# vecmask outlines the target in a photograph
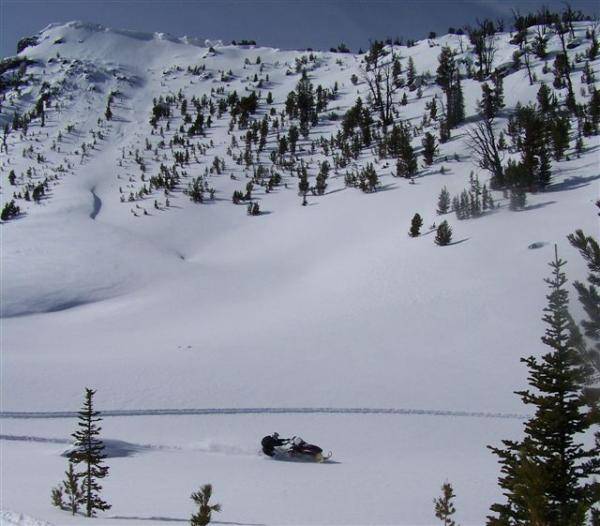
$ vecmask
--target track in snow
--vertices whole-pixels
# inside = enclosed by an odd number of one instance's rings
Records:
[[[277,414],[332,414],[336,415],[349,414],[374,415],[422,415],[456,417],[518,419],[524,420],[529,416],[515,413],[483,412],[395,408],[338,408],[318,407],[316,408],[201,408],[179,409],[152,409],[130,410],[110,410],[100,411],[103,417],[168,416],[203,415],[216,415]],[[71,418],[79,416],[77,411],[24,412],[0,411],[0,418],[31,419],[58,418]]]

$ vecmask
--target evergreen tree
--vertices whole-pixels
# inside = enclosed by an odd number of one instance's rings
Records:
[[[410,229],[409,234],[412,237],[418,237],[420,234],[420,229],[423,225],[423,221],[421,217],[418,213],[417,214],[416,212],[411,221],[411,225]]]
[[[415,81],[417,73],[413,58],[411,56],[408,61],[407,76],[407,83],[409,87],[413,85]]]
[[[544,143],[540,143],[539,156],[538,179],[537,183],[541,189],[545,189],[550,183],[552,178],[551,168],[551,164],[548,153],[547,149]]]
[[[449,101],[448,112],[449,123],[452,128],[463,122],[465,118],[465,112],[464,99],[460,77],[457,70],[456,74],[457,76]]]
[[[220,512],[222,508],[220,504],[215,504],[211,505],[210,501],[212,494],[212,484],[206,484],[200,488],[200,490],[191,494],[191,498],[198,507],[198,511],[192,515],[190,522],[191,526],[207,526],[211,521],[213,512]]]
[[[62,510],[66,507],[63,500],[63,492],[62,487],[58,486],[51,489],[51,502],[53,506],[57,507]]]
[[[366,167],[361,174],[361,180],[364,180],[364,184],[362,186],[363,191],[368,192],[374,192],[380,184],[379,179],[376,171],[372,163],[368,163]]]
[[[400,131],[398,146],[398,153],[399,155],[397,163],[397,176],[409,178],[416,174],[418,168],[417,159],[411,144],[409,131],[402,127],[397,127]]]
[[[288,139],[289,149],[292,154],[295,154],[296,149],[296,145],[299,138],[299,133],[298,129],[295,125],[291,125],[288,131]]]
[[[74,516],[79,510],[80,504],[84,503],[84,496],[82,488],[79,482],[77,473],[75,473],[72,462],[69,462],[68,470],[65,473],[66,479],[62,482],[63,486],[63,493],[67,499],[66,506],[72,513]]]
[[[551,139],[554,157],[557,161],[561,160],[565,152],[569,146],[569,142],[570,122],[568,114],[564,114],[560,115],[557,115],[552,121],[550,129],[550,139]]]
[[[542,83],[538,91],[537,95],[537,99],[540,110],[543,114],[548,113],[554,106],[553,95],[549,87],[544,83]]]
[[[440,215],[447,213],[449,211],[450,201],[450,194],[445,185],[440,192],[438,199],[437,214]]]
[[[592,372],[573,346],[572,321],[568,311],[568,293],[565,288],[566,278],[562,268],[566,263],[558,257],[555,248],[555,259],[551,264],[552,276],[544,281],[549,285],[548,303],[542,320],[548,325],[542,340],[551,350],[539,359],[533,356],[521,359],[529,368],[528,382],[532,389],[518,392],[524,404],[534,406],[536,412],[525,424],[525,437],[522,442],[503,441],[505,448],[489,448],[500,458],[502,473],[499,482],[508,500],[507,504],[494,504],[490,509],[498,515],[489,518],[488,525],[564,525],[583,526],[587,514],[600,493],[600,484],[591,477],[600,474],[600,445],[586,449],[581,441],[593,422],[584,390]]]
[[[315,102],[314,99],[313,85],[308,78],[306,71],[303,71],[302,76],[296,87],[296,104],[298,111],[298,115],[300,123],[300,131],[304,137],[308,136],[310,124],[312,122]]]
[[[588,268],[589,272],[586,283],[575,281],[574,286],[578,294],[578,298],[587,317],[581,323],[584,333],[593,343],[592,348],[588,350],[590,361],[596,372],[596,376],[600,379],[600,246],[597,240],[590,236],[586,236],[582,230],[578,230],[567,237],[572,246],[578,249]]]
[[[439,63],[437,70],[436,82],[441,86],[446,96],[446,125],[450,129],[463,122],[465,117],[464,100],[460,78],[459,70],[454,58],[454,52],[448,47],[443,47],[438,59]],[[443,143],[446,139],[443,135],[440,127],[440,137]]]
[[[456,510],[453,501],[455,495],[452,486],[449,482],[445,482],[442,486],[442,496],[434,500],[434,508],[435,516],[443,522],[444,526],[456,526],[456,522],[452,518]]]
[[[14,200],[5,203],[0,214],[0,218],[2,221],[6,221],[10,219],[19,215],[20,213],[20,207],[15,204]],[[26,200],[29,195],[27,190],[26,191]]]
[[[480,113],[489,119],[493,119],[496,114],[496,108],[494,102],[494,94],[492,90],[486,82],[481,85],[482,93],[481,99],[478,103],[478,106]]]
[[[423,156],[424,160],[427,165],[432,165],[437,149],[436,141],[435,136],[428,132],[426,133],[422,141],[423,149]]]
[[[445,219],[437,228],[435,240],[435,243],[440,246],[444,246],[449,244],[452,239],[452,230],[447,221]]]
[[[315,188],[318,195],[323,195],[327,187],[327,182],[329,170],[329,164],[327,161],[323,161],[323,162],[320,166],[319,174],[317,175]]]
[[[113,100],[113,94],[111,93],[108,98],[105,113],[105,117],[108,122],[112,119],[113,115],[111,108],[112,98]]]
[[[102,488],[98,483],[98,479],[103,479],[108,475],[109,467],[102,464],[105,458],[103,442],[98,437],[102,428],[97,423],[101,421],[100,412],[93,409],[93,402],[94,390],[86,388],[83,408],[79,412],[78,430],[72,434],[74,441],[74,448],[69,454],[69,461],[78,466],[83,464],[83,470],[76,475],[82,479],[82,486],[83,495],[82,500],[88,517],[96,516],[96,510],[105,511],[112,507],[99,496]]]
[[[509,209],[514,211],[518,210],[522,210],[526,205],[526,194],[524,189],[519,187],[515,187],[510,189],[509,205]]]

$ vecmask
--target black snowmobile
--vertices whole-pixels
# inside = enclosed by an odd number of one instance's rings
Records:
[[[272,458],[284,460],[312,461],[323,462],[331,458],[332,454],[330,451],[327,455],[323,455],[323,450],[318,446],[306,442],[299,437],[295,436],[287,439],[281,438],[277,432],[271,435],[265,436],[261,442],[263,453]]]

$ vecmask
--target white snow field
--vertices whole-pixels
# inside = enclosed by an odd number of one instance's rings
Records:
[[[110,476],[102,482],[112,509],[93,520],[95,524],[140,526],[188,521],[193,508],[188,495],[209,481],[224,511],[216,515],[216,524],[243,525],[374,524],[435,525],[432,502],[445,479],[454,483],[460,525],[481,525],[498,492],[498,465],[486,446],[520,434],[525,409],[513,392],[526,384],[526,370],[519,358],[546,350],[540,340],[549,262],[557,245],[571,281],[586,278],[586,266],[565,237],[579,227],[592,236],[600,233],[595,205],[600,177],[598,136],[585,138],[585,153],[575,156],[576,123],[567,159],[552,163],[553,182],[547,192],[529,195],[525,210],[512,212],[501,192],[493,192],[499,207],[480,218],[460,221],[448,213],[455,243],[438,248],[429,226],[444,219],[435,213],[439,191],[445,185],[454,196],[468,186],[469,172],[477,172],[483,184],[490,177],[473,164],[465,131],[476,119],[480,82],[464,79],[467,120],[440,149],[435,164],[421,170],[413,182],[393,177],[395,162],[376,161],[364,150],[357,164],[374,161],[383,187],[370,195],[344,185],[345,168],[332,172],[325,196],[308,196],[308,206],[300,206],[296,178],[284,170],[282,184],[269,193],[257,186],[253,192],[264,214],[249,218],[244,205],[232,205],[231,192],[244,189],[251,173],[226,154],[235,134],[243,151],[245,130],[229,132],[229,112],[215,120],[204,136],[189,139],[207,150],[186,167],[182,186],[169,195],[169,208],[161,191],[129,203],[126,197],[144,184],[133,154],[137,149],[146,166],[146,179],[174,161],[168,146],[154,152],[161,137],[149,124],[154,98],[183,92],[188,99],[218,90],[262,93],[257,117],[267,114],[266,93],[271,90],[278,113],[300,77],[294,62],[309,52],[204,43],[161,34],[147,35],[75,22],[48,26],[19,56],[35,61],[27,67],[28,83],[5,94],[0,125],[34,106],[44,82],[53,93],[43,129],[35,119],[25,137],[12,132],[0,157],[2,205],[13,197],[8,175],[14,169],[20,185],[53,177],[47,197],[39,203],[17,200],[24,214],[1,225],[2,283],[0,458],[2,525],[83,524],[91,521],[50,507],[50,488],[62,479],[66,464],[64,457],[85,386],[97,389],[96,407],[107,412],[102,429],[109,447]],[[336,133],[341,123],[326,117],[332,110],[341,116],[359,95],[367,101],[366,83],[351,84],[363,56],[315,51],[308,73],[312,84],[340,90],[299,152],[313,178],[323,157],[321,147],[311,153],[310,140]],[[274,431],[299,435],[334,452],[331,464],[274,462],[259,453],[260,437]],[[499,128],[516,104],[533,102],[542,80],[551,86],[553,76],[536,57],[532,65],[538,80],[532,87],[523,68],[504,77],[505,105]],[[412,55],[419,75],[435,72],[442,44],[469,53],[468,38],[449,35],[410,47],[394,46],[404,68]],[[216,198],[196,205],[180,190],[212,164],[215,155],[226,160],[224,173],[206,175]],[[422,98],[407,90],[408,105],[399,107],[400,119],[420,123],[427,102],[442,91],[432,80],[424,85]],[[497,35],[496,66],[508,62],[515,49],[508,33]],[[589,101],[589,86],[582,91],[580,60],[572,74],[578,102]],[[415,211],[424,216],[424,235],[414,239],[406,234]],[[575,27],[581,44],[568,52],[572,57],[587,50],[586,22]],[[164,134],[167,145],[184,121],[177,110]],[[103,119],[109,93],[117,90],[111,122]],[[554,35],[548,42],[550,67],[560,43]],[[277,132],[271,131],[262,163],[276,144]],[[582,311],[571,288],[572,314],[581,319]],[[187,67],[207,66],[196,76]],[[600,77],[600,60],[590,63]],[[262,89],[252,78],[263,77]]]

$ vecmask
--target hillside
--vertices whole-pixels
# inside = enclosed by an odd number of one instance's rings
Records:
[[[104,484],[114,503],[111,524],[145,524],[150,516],[172,521],[188,512],[187,495],[200,483],[212,481],[224,506],[223,521],[269,524],[432,524],[431,500],[445,478],[456,481],[460,524],[481,524],[497,490],[497,465],[485,445],[519,433],[523,407],[513,392],[526,384],[521,356],[541,353],[548,264],[556,243],[570,280],[585,278],[585,264],[565,238],[577,228],[597,235],[598,134],[587,134],[578,148],[578,119],[570,117],[569,142],[560,160],[552,158],[550,184],[527,194],[525,205],[511,211],[509,190],[493,190],[489,172],[478,167],[467,134],[480,121],[481,81],[466,73],[477,65],[468,35],[447,35],[406,45],[386,45],[383,56],[397,56],[401,66],[390,126],[404,124],[419,162],[411,177],[398,177],[395,154],[380,156],[375,142],[344,158],[343,149],[330,147],[358,96],[369,107],[366,54],[294,51],[130,32],[79,22],[45,27],[17,56],[3,62],[0,125],[10,127],[0,159],[1,207],[15,197],[21,213],[2,223],[2,397],[3,497],[6,508],[57,523],[76,524],[76,520],[49,509],[49,488],[62,474],[61,442],[72,431],[73,419],[22,419],[29,413],[76,412],[85,386],[95,387],[99,409],[124,413],[105,421],[106,437],[146,446],[150,450],[113,460],[112,478]],[[531,85],[525,65],[514,65],[514,33],[495,33],[491,69],[501,72],[505,103],[493,122],[504,133],[518,105],[535,104],[541,84],[553,87],[552,65],[561,48],[559,36],[548,30],[545,60],[530,53]],[[422,141],[427,131],[439,139],[441,118],[430,117],[433,99],[442,113],[445,94],[435,79],[442,48],[454,49],[463,89],[465,117],[438,148],[431,166],[424,163]],[[340,463],[315,473],[315,466],[273,465],[254,454],[260,436],[276,429],[326,443]],[[304,71],[315,92],[320,85],[324,104],[292,152],[280,153],[282,139],[301,119],[286,114],[288,94],[296,90]],[[587,61],[592,23],[576,22],[568,51],[576,103],[589,105],[596,83],[581,78],[586,66],[599,76],[600,58]],[[436,214],[441,187],[456,196],[469,187],[472,171],[492,194],[495,205],[474,218],[458,220],[454,212]],[[163,494],[155,499],[125,492],[129,478],[163,477]],[[330,167],[324,192],[306,191],[306,207],[298,189],[303,167],[313,189],[324,160]],[[348,181],[372,162],[379,181],[373,192],[349,186]],[[255,414],[177,415],[181,410],[265,408]],[[433,225],[447,219],[453,230],[453,244],[437,247]],[[273,489],[273,509],[262,509],[258,484]],[[424,219],[421,237],[409,237],[410,220],[417,211]],[[21,492],[28,468],[41,466],[29,492]],[[258,97],[245,127],[239,123],[253,91]],[[522,155],[509,145],[501,153],[503,166]],[[24,129],[14,130],[14,115],[34,115]],[[394,414],[341,412],[356,408],[396,410]],[[232,204],[235,190],[245,195],[252,180],[251,199]],[[359,502],[364,490],[375,511],[364,510]],[[247,215],[247,202],[260,204],[260,215]],[[261,121],[268,122],[262,149],[258,138]],[[560,104],[567,98],[567,87],[553,90]],[[572,312],[578,320],[583,314],[572,293]],[[417,72],[412,84],[407,77],[410,58]],[[307,408],[307,414],[286,414],[283,409]],[[383,135],[374,111],[373,135]],[[170,410],[170,415],[156,416],[153,410]]]

